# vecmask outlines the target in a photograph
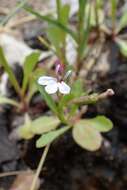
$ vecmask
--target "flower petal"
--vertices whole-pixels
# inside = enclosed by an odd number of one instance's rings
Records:
[[[58,83],[58,87],[60,92],[63,94],[69,94],[71,89],[66,83],[62,81],[63,82]]]
[[[54,82],[50,82],[45,88],[45,91],[49,94],[53,94],[57,92],[58,88],[58,83],[56,81],[52,81]]]
[[[40,78],[39,76],[38,83],[38,84],[43,85],[47,85],[53,82],[56,82],[58,80],[56,78],[47,76],[41,76]]]

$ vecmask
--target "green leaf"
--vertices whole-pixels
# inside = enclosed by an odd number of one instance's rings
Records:
[[[103,0],[98,0],[96,1],[97,7],[98,8],[103,8],[104,2]]]
[[[36,83],[34,79],[31,79],[30,83],[29,84],[29,88],[27,94],[26,100],[29,104],[31,100],[35,93],[39,91],[38,90]]]
[[[126,27],[127,25],[127,12],[125,11],[121,17],[119,23],[118,29],[119,31],[118,32],[122,29]]]
[[[82,95],[83,91],[83,86],[81,80],[79,79],[80,80],[76,80],[72,86],[71,91],[71,93],[67,95],[64,95],[61,99],[59,103],[59,107],[63,107],[67,105],[68,103],[69,102],[75,98],[76,97],[78,97]]]
[[[82,36],[84,31],[85,15],[85,11],[87,2],[87,0],[79,0],[79,7],[78,16],[79,22],[78,20],[79,24],[79,31],[78,31],[80,34],[80,40],[82,40]]]
[[[6,97],[2,96],[0,96],[0,104],[9,104],[13,106],[15,106],[19,108],[19,105],[16,101]]]
[[[24,72],[23,83],[22,87],[23,95],[27,87],[30,77],[32,74],[32,72],[36,65],[38,61],[40,54],[40,52],[34,52],[32,53],[26,57],[24,64],[23,70]]]
[[[102,132],[106,132],[110,131],[113,127],[113,122],[112,124],[111,120],[104,116],[98,116],[92,119],[88,119],[84,120],[84,124],[86,121],[86,125],[88,125],[96,129],[97,131]]]
[[[111,12],[112,22],[114,23],[116,19],[116,15],[117,7],[117,0],[111,0]]]
[[[84,18],[85,22],[85,26],[83,32],[83,36],[80,42],[79,48],[78,52],[79,50],[80,59],[82,60],[84,57],[84,52],[87,46],[87,44],[89,36],[90,28],[91,24],[90,26],[91,16],[91,7],[89,6],[87,10],[87,6],[85,6],[85,20]]]
[[[33,76],[32,74],[33,77],[32,78],[37,80],[40,76],[48,74],[46,73],[46,69],[39,67],[37,67],[33,72]]]
[[[0,47],[0,65],[2,65],[4,69],[7,73],[9,77],[9,79],[15,90],[19,95],[20,93],[20,87],[14,74],[5,57],[4,54],[2,47]]]
[[[91,8],[91,12],[90,25],[92,26],[96,26],[96,15],[95,8],[93,5]],[[104,20],[104,15],[103,10],[99,9],[97,11],[98,20],[98,24],[102,24]]]
[[[77,80],[76,80],[72,86],[71,93],[72,95],[73,93],[74,97],[78,97],[82,96],[83,92],[83,84],[81,80],[79,79]]]
[[[115,40],[118,45],[120,49],[120,51],[123,55],[123,56],[127,57],[127,42],[122,40],[118,38]]]
[[[54,27],[54,26],[50,24],[48,27],[47,32],[48,38],[52,45],[55,47],[57,55],[60,56],[61,52],[59,46],[60,48],[60,45],[63,40],[62,36],[63,37],[64,36],[59,35],[60,33],[60,29],[58,27]]]
[[[63,96],[59,102],[59,107],[61,108],[67,105],[68,102],[74,98],[74,95],[70,93],[71,94],[65,95]]]
[[[67,123],[64,114],[65,116],[64,112],[64,108],[68,107],[67,106],[67,103],[71,100],[73,99],[73,95],[71,94],[67,94],[69,95],[64,95],[60,100],[58,104],[58,112],[60,120],[65,124]],[[71,113],[71,110],[70,111]]]
[[[24,124],[20,126],[17,130],[17,132],[20,138],[26,139],[27,140],[32,138],[33,136],[34,138],[34,135],[32,131],[31,130],[31,124],[32,122],[28,114],[25,115],[25,120]]]
[[[60,23],[61,23],[66,26],[68,23],[69,19],[70,5],[68,4],[66,4],[62,6],[60,12],[61,10],[60,15]]]
[[[56,129],[56,128],[60,123],[59,119],[55,117],[51,116],[43,116],[38,118],[34,120],[30,120],[29,116],[27,114],[25,117],[25,123],[21,126],[19,127],[18,132],[18,133],[20,137],[26,139],[30,139],[34,136],[38,134],[42,134],[50,131],[54,129]]]
[[[38,88],[38,90],[39,90],[41,94],[43,99],[44,99],[51,110],[57,115],[58,115],[57,106],[54,101],[52,97],[50,96],[52,95],[47,94],[45,90],[43,89],[45,88],[37,84]]]
[[[35,134],[40,134],[48,132],[54,129],[56,129],[56,127],[60,124],[60,120],[56,117],[52,116],[43,116],[41,117],[40,117],[32,121],[31,126],[31,131]]]
[[[27,95],[27,100],[28,104],[31,100],[31,99],[33,96],[38,90],[36,83],[36,82],[38,78],[46,73],[44,70],[45,69],[40,68],[36,68],[32,73],[31,79],[30,79],[29,83],[29,87]]]
[[[36,143],[36,147],[39,148],[43,147],[52,142],[57,138],[71,128],[69,127],[66,127],[59,129],[45,134],[40,137],[37,141]]]
[[[48,16],[41,15],[41,14],[31,8],[27,6],[24,6],[24,9],[28,12],[37,17],[38,19],[43,20],[53,25],[58,27],[65,32],[71,35],[71,37],[75,40],[77,40],[77,37],[75,33],[69,28],[59,22],[58,20],[52,19]]]
[[[56,51],[59,56],[60,58],[60,56],[62,52],[61,53],[61,48],[66,48],[64,47],[65,43],[66,37],[67,32],[66,32],[57,26],[52,25],[54,24],[49,24],[47,31],[48,37],[49,39],[56,49]],[[69,13],[70,7],[69,5],[65,5],[61,7],[60,12],[59,19],[58,21],[65,26],[67,26],[69,18]]]
[[[73,130],[72,135],[73,133],[73,137],[76,143],[81,146],[81,147],[90,151],[94,151],[99,149],[101,145],[102,141],[102,138],[99,132],[94,128],[93,128],[87,124],[86,126],[86,122],[83,121],[85,120],[81,120],[77,122],[74,127]]]
[[[23,0],[19,3],[18,4],[5,18],[5,20],[4,18],[0,24],[2,25],[5,25],[16,13],[17,15],[17,11],[18,13],[20,9],[25,5],[28,0]]]
[[[68,102],[69,102],[75,98],[76,97],[77,97],[81,96],[83,92],[83,88],[81,80],[76,80],[74,84],[73,84],[71,89],[71,93],[67,95],[64,95],[59,102],[59,112],[63,112],[63,109],[67,107],[68,106]],[[70,108],[69,114],[70,116],[74,115],[77,109],[78,109],[78,105],[74,104],[70,104],[69,107],[70,105],[69,110]]]

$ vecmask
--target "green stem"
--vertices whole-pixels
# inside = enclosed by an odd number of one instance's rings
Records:
[[[39,176],[42,168],[46,159],[46,157],[48,153],[50,146],[50,144],[48,144],[45,148],[39,163],[36,173],[32,182],[32,184],[30,188],[30,190],[35,190],[36,184]]]
[[[58,20],[60,20],[61,14],[60,15],[61,7],[61,0],[56,0],[57,12],[57,16]]]
[[[78,35],[78,40],[77,44],[78,44],[77,50],[78,54],[77,52],[77,57],[75,66],[75,70],[77,77],[81,68],[82,63],[81,48],[82,43],[84,36],[85,31],[84,27],[85,19],[85,12],[86,0],[79,0],[79,4],[78,19],[77,31]]]
[[[98,32],[98,36],[100,32],[99,25],[99,21],[98,8],[97,0],[96,0],[94,5],[95,7],[95,13],[96,25]]]
[[[106,91],[100,94],[96,93],[90,95],[84,96],[79,97],[81,98],[76,98],[72,100],[67,104],[71,104],[69,105],[73,104],[84,105],[94,104],[99,101],[107,98],[114,95],[114,91],[111,89],[107,89]]]
[[[111,9],[112,13],[111,11],[112,19],[112,31],[113,35],[115,35],[116,23],[116,16],[117,4],[116,0],[111,0]]]
[[[66,37],[63,43],[61,48],[60,46],[60,53],[59,57],[62,63],[63,64],[67,63],[66,58],[65,52],[66,54],[65,50],[66,46]],[[58,23],[59,21],[62,25],[61,20],[61,0],[56,0],[57,10],[57,17]]]

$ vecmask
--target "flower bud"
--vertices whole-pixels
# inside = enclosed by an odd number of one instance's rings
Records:
[[[57,75],[63,75],[64,71],[64,66],[60,61],[58,58],[55,63],[56,68],[55,69]]]

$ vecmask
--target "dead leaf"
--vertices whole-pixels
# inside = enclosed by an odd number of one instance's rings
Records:
[[[18,175],[12,185],[10,189],[11,190],[29,190],[35,174],[33,171],[28,172],[28,170],[25,174],[25,172],[21,174]],[[36,185],[36,189],[34,190],[38,190],[40,186],[40,180],[38,178]]]

